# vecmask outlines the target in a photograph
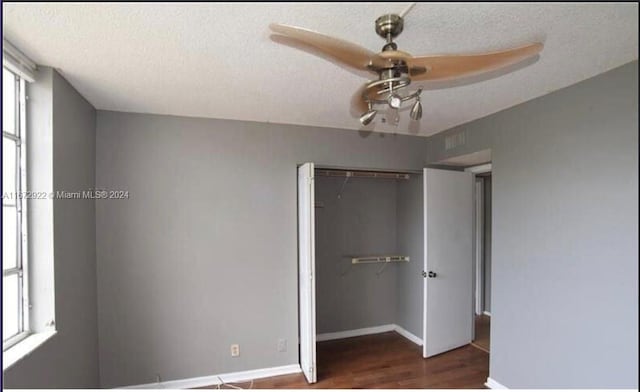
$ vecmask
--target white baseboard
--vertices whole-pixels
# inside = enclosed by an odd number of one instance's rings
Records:
[[[398,325],[395,325],[395,329],[394,329],[397,333],[401,335],[407,339],[420,346],[424,345],[423,344],[423,340],[410,332],[403,328]]]
[[[393,331],[398,333],[409,340],[418,345],[422,345],[423,343],[422,339],[414,335],[405,329],[395,324],[388,324],[379,326],[343,331],[319,334],[315,337],[317,342],[341,339],[360,336],[375,334]]]
[[[316,337],[316,342],[340,339],[367,335],[387,332],[394,331],[396,327],[394,324],[388,324],[379,326],[343,331],[327,333],[317,334]]]
[[[483,314],[487,316],[491,317],[491,313],[488,311],[483,311]]]
[[[124,389],[187,389],[218,385],[223,382],[228,383],[235,383],[264,378],[297,373],[302,372],[299,364],[251,370],[177,380],[164,381],[162,382],[120,387]],[[320,334],[316,335],[316,341],[325,341],[394,331],[409,340],[418,345],[423,345],[422,340],[405,329],[395,324],[389,324],[380,326],[344,331]],[[488,384],[491,379],[487,379]]]
[[[490,377],[488,377],[486,382],[485,385],[487,387],[490,389],[510,389],[496,381]]]
[[[222,383],[235,383],[252,380],[289,374],[300,373],[301,369],[298,364],[244,371],[214,375],[177,380],[123,387],[118,388],[133,389],[186,389],[203,387],[207,386],[218,385]]]

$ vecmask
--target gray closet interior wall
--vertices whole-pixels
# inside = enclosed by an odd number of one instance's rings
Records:
[[[410,180],[369,179],[351,178],[345,183],[345,177],[315,177],[316,201],[316,218],[317,334],[335,332],[393,324],[397,324],[418,336],[422,335],[422,252],[423,242],[422,175],[411,175]],[[353,265],[347,255],[382,255],[387,254],[409,255],[412,260],[408,263],[394,263],[387,265],[381,273],[377,274],[384,265],[379,263]]]
[[[343,185],[345,178],[315,176],[316,204],[324,207],[315,209],[316,221],[317,332],[322,333],[342,331],[390,324],[394,322],[396,298],[396,269],[390,264],[380,275],[376,274],[382,264],[365,264],[353,265],[347,255],[376,255],[396,252],[396,180],[351,178]]]

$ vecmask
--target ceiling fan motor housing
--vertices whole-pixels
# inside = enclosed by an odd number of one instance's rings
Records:
[[[396,14],[386,14],[376,19],[375,24],[375,29],[377,34],[381,37],[389,42],[394,38],[396,38],[403,30],[403,24],[404,26],[403,18]]]

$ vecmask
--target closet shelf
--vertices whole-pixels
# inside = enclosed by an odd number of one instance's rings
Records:
[[[410,262],[410,256],[393,255],[387,256],[348,256],[351,258],[352,264],[377,263],[403,262]]]
[[[348,178],[352,177],[359,178],[368,178],[391,179],[402,179],[406,180],[410,179],[410,174],[401,172],[374,171],[358,170],[351,170],[329,169],[315,169],[315,175],[319,176],[332,177],[344,177]]]

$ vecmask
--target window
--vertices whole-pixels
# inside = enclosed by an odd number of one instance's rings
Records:
[[[3,309],[3,351],[28,335],[28,312],[27,287],[26,204],[23,194],[26,185],[25,148],[24,132],[25,128],[25,80],[3,67],[2,82],[3,87],[2,108],[3,127],[2,148],[3,183],[2,212],[2,253],[3,275],[2,285]]]

